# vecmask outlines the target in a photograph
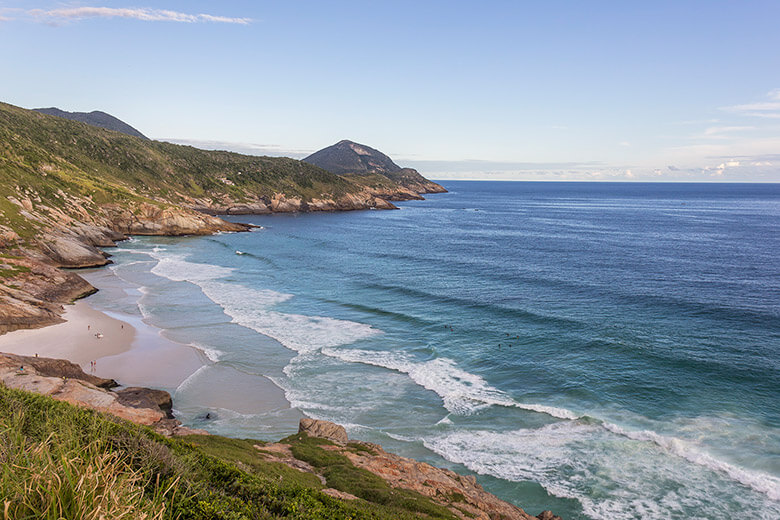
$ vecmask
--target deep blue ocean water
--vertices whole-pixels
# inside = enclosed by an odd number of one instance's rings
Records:
[[[535,514],[547,508],[567,518],[780,518],[780,185],[696,184],[445,182],[450,192],[400,204],[400,211],[230,217],[263,227],[252,232],[192,238],[137,238],[114,250],[114,273],[140,290],[141,296],[113,302],[94,296],[95,305],[116,312],[141,315],[172,339],[195,345],[209,355],[210,363],[175,390],[175,407],[183,421],[223,434],[273,439],[295,430],[300,412],[346,425],[351,436],[379,443],[393,451],[463,472],[474,472],[487,489]],[[261,379],[274,381],[292,405],[269,410],[254,407]],[[217,419],[201,420],[207,410]]]

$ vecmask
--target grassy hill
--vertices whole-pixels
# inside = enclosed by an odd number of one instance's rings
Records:
[[[69,291],[60,291],[41,263],[74,268],[104,265],[107,261],[99,247],[108,247],[128,235],[182,235],[244,230],[248,228],[209,215],[228,213],[256,213],[342,210],[395,207],[387,201],[400,186],[385,187],[380,194],[366,186],[292,158],[248,156],[224,151],[207,151],[187,146],[147,140],[83,123],[0,103],[0,255],[5,255],[0,263],[0,332],[56,322],[59,306],[75,295],[88,293],[91,287],[71,277]]]
[[[38,108],[32,110],[42,113],[56,116],[76,121],[80,121],[92,125],[120,132],[144,139],[149,139],[141,133],[141,132],[117,118],[111,115],[101,111],[93,111],[88,113],[82,112],[69,112],[53,107],[49,108]]]
[[[277,193],[306,200],[327,195],[333,197],[359,191],[360,187],[334,174],[295,159],[247,156],[229,152],[205,151],[191,147],[146,140],[72,121],[0,103],[0,212],[0,223],[24,231],[25,226],[13,219],[18,212],[9,206],[8,196],[18,198],[20,190],[28,191],[50,204],[64,209],[66,195],[83,200],[89,210],[100,204],[148,201],[173,204],[192,204],[197,201],[216,202],[221,200],[248,201],[272,197]]]
[[[165,438],[144,427],[46,397],[0,386],[0,496],[3,500],[4,516],[7,520],[76,518],[83,519],[223,519],[227,520],[287,518],[296,519],[365,519],[457,518],[451,511],[416,493],[391,488],[381,479],[322,449],[324,440],[298,435],[288,439],[301,458],[330,467],[326,484],[315,476],[276,462],[267,462],[262,453],[263,441],[231,439],[217,436],[190,436],[182,438]],[[361,498],[343,501],[323,493],[325,487],[335,488]]]
[[[303,159],[303,161],[320,167],[335,174],[342,175],[347,175],[354,181],[364,184],[371,183],[376,184],[376,178],[381,177],[390,185],[404,187],[410,192],[406,195],[418,195],[422,193],[436,193],[447,192],[443,187],[425,178],[416,169],[400,167],[389,157],[380,151],[365,145],[348,140],[342,140],[335,144],[320,150]]]

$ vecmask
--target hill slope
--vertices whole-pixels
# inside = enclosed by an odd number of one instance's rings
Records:
[[[406,190],[395,183],[379,190],[291,158],[248,156],[230,152],[210,151],[143,139],[70,120],[0,103],[0,255],[4,255],[0,262],[0,331],[57,322],[57,309],[69,299],[92,290],[90,285],[71,278],[72,291],[58,291],[40,266],[41,262],[63,267],[85,267],[103,265],[108,261],[98,247],[107,247],[131,234],[156,235],[208,234],[219,231],[244,231],[249,227],[228,222],[210,215],[225,214],[348,210],[374,208],[391,209],[395,207],[386,200]]]
[[[38,108],[33,110],[38,112],[88,124],[110,130],[117,131],[132,136],[148,140],[148,138],[135,128],[115,117],[102,111],[82,112],[68,112],[55,107],[48,108]]]
[[[113,394],[85,380],[90,376],[71,374],[64,383],[62,378],[43,375],[31,367],[19,372],[17,357],[0,354],[0,377],[6,384],[0,385],[0,441],[4,465],[0,477],[0,494],[5,500],[5,518],[121,518],[234,520],[251,518],[332,519],[394,519],[561,520],[547,511],[536,517],[487,493],[471,478],[385,452],[380,446],[356,441],[334,441],[305,429],[277,443],[198,434],[167,438],[149,428],[64,402],[56,392],[54,398],[13,388],[64,386],[80,389],[79,394]],[[136,401],[137,413],[151,412],[156,403]],[[63,365],[62,360],[48,360]]]
[[[417,170],[400,167],[388,156],[374,148],[347,140],[342,140],[335,144],[318,151],[303,159],[303,161],[320,167],[332,173],[340,175],[348,175],[354,180],[361,182],[360,177],[381,175],[389,180],[417,193],[441,193],[447,191],[443,187],[423,177]]]

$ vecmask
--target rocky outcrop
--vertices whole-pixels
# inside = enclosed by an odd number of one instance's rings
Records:
[[[100,388],[106,389],[110,389],[118,386],[117,382],[112,379],[101,378],[96,376],[84,373],[78,365],[67,360],[39,357],[22,356],[11,354],[0,354],[0,363],[9,364],[13,367],[19,368],[20,366],[24,366],[27,373],[33,373],[40,376],[71,379],[83,381]]]
[[[164,435],[206,434],[206,432],[183,427],[171,414],[171,399],[169,394],[163,391],[136,387],[115,391],[108,390],[118,385],[114,380],[101,378],[84,373],[79,366],[66,360],[34,357],[0,353],[0,382],[6,386],[50,396],[54,399],[103,412],[140,424],[150,426]]]
[[[562,520],[549,511],[545,511],[536,517],[531,516],[519,507],[504,501],[484,490],[472,475],[463,475],[408,458],[386,452],[378,444],[356,441],[350,442],[343,427],[331,422],[305,418],[300,420],[299,433],[332,441],[332,444],[321,444],[319,448],[340,454],[356,467],[370,472],[380,477],[392,487],[416,492],[447,508],[460,518],[472,518],[482,520]],[[325,485],[326,478],[320,473],[323,469],[314,467],[306,462],[295,459],[290,444],[283,442],[255,447],[271,461],[283,463],[300,471],[316,474]],[[355,496],[340,490],[329,488],[323,492],[340,499],[357,500]]]
[[[173,419],[171,395],[165,391],[141,387],[128,387],[115,392],[121,404],[135,408],[158,408],[165,413],[167,418]]]
[[[227,200],[217,201],[203,200],[193,201],[191,208],[209,215],[230,215],[284,213],[350,211],[372,209],[399,209],[388,200],[408,200],[412,198],[422,199],[417,195],[410,192],[408,197],[398,195],[398,193],[407,193],[407,190],[378,190],[370,188],[365,188],[358,192],[345,194],[341,196],[328,198],[323,197],[306,200],[299,197],[288,197],[282,193],[276,193],[271,199],[260,199],[250,202],[234,202]]]
[[[102,252],[89,242],[85,241],[76,235],[54,232],[44,233],[40,241],[40,251],[58,266],[72,268],[95,267],[105,265],[110,262]]]
[[[306,433],[308,436],[327,439],[342,444],[346,444],[349,440],[345,429],[343,426],[327,421],[311,419],[312,418],[301,418],[299,425],[299,433]]]
[[[425,463],[386,452],[379,445],[360,442],[362,450],[340,450],[354,465],[377,475],[394,487],[415,491],[445,505],[456,501],[454,506],[468,517],[485,520],[500,519],[516,519],[529,520],[533,518],[520,508],[501,500],[484,490],[472,475],[460,475],[452,471],[435,467]]]
[[[11,251],[18,254],[10,254],[0,257],[0,313],[0,334],[22,328],[34,328],[62,322],[63,304],[93,293],[97,290],[82,278],[72,272],[63,271],[40,259],[34,258],[32,253],[25,251]]]
[[[163,205],[142,204],[134,208],[121,207],[117,205],[107,205],[102,208],[107,212],[113,230],[126,235],[147,235],[170,236],[193,235],[207,235],[222,231],[235,232],[247,231],[251,226],[226,221],[213,216],[191,210],[187,210]]]

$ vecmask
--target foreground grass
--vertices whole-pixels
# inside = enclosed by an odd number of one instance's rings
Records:
[[[329,486],[354,494],[364,500],[342,501],[321,493],[322,484],[316,476],[300,472],[282,464],[267,462],[255,446],[259,442],[212,436],[194,436],[184,439],[167,439],[146,428],[41,396],[0,386],[0,494],[4,520],[41,519],[224,519],[228,520],[284,518],[305,519],[400,519],[426,517],[453,518],[450,512],[419,495],[392,490],[377,476],[354,467],[342,455],[328,460],[331,454],[319,447],[319,441],[300,436],[291,439],[299,456],[324,472]]]

